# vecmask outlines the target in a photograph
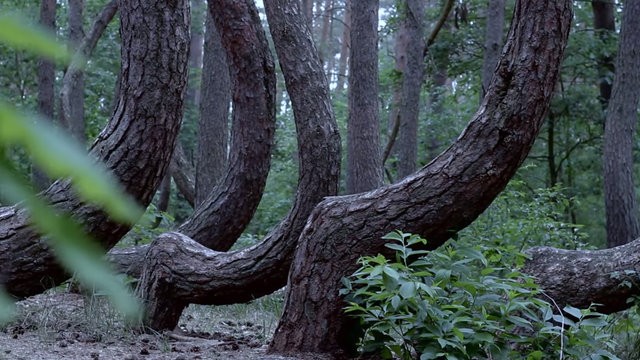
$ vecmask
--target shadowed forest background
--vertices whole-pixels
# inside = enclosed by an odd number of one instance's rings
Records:
[[[147,208],[132,228],[77,199],[66,181],[52,181],[24,147],[2,145],[2,162],[59,210],[70,213],[109,253],[107,259],[135,285],[146,310],[143,326],[157,331],[174,329],[188,304],[223,305],[248,302],[273,293],[285,312],[267,351],[276,354],[322,353],[338,358],[362,353],[409,359],[527,354],[528,358],[639,358],[636,241],[640,234],[636,191],[639,151],[636,128],[640,82],[640,5],[638,1],[557,1],[546,14],[543,0],[519,5],[514,1],[264,0],[254,10],[252,1],[178,1],[174,3],[74,0],[0,1],[0,14],[15,13],[36,20],[77,55],[71,62],[52,61],[0,42],[0,98],[19,110],[39,114],[61,127],[107,166],[135,201]],[[22,300],[65,282],[69,275],[45,248],[17,244],[43,243],[30,229],[26,214],[0,189],[0,249],[7,259],[0,272],[8,294]],[[346,305],[360,320],[343,315]],[[427,249],[435,254],[413,263]],[[290,293],[278,292],[288,281]],[[417,188],[429,188],[422,198]]]

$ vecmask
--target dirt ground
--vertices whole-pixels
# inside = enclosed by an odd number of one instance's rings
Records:
[[[0,328],[0,360],[96,359],[161,360],[228,359],[232,360],[277,359],[320,359],[316,357],[285,357],[266,354],[266,346],[274,330],[281,307],[281,300],[277,296],[254,304],[223,307],[190,306],[183,315],[179,324],[180,330],[162,334],[140,334],[126,328],[120,316],[108,304],[104,298],[61,292],[53,292],[30,298],[18,304],[18,314],[13,322]]]

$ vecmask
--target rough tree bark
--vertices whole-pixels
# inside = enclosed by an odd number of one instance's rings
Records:
[[[575,251],[559,249],[548,247],[535,247],[525,252],[532,257],[525,265],[523,272],[537,278],[537,282],[544,291],[547,300],[552,299],[561,308],[568,304],[580,308],[587,308],[593,304],[598,304],[597,310],[604,313],[612,313],[630,308],[635,303],[627,300],[640,294],[640,274],[638,270],[640,266],[640,240],[636,240],[627,244],[608,249],[592,251]]]
[[[326,199],[316,207],[301,235],[289,278],[289,286],[284,313],[270,346],[270,352],[283,353],[312,352],[339,355],[354,348],[348,340],[349,324],[341,310],[344,305],[338,293],[341,286],[341,278],[351,274],[356,268],[359,256],[390,252],[384,246],[383,235],[398,228],[430,239],[429,247],[437,247],[476,218],[504,188],[528,153],[543,122],[555,85],[572,18],[571,1],[521,0],[516,3],[513,22],[504,52],[487,94],[478,111],[456,142],[424,168],[401,182],[366,193]]]
[[[179,233],[164,234],[153,242],[147,254],[139,291],[148,304],[147,325],[155,329],[170,329],[175,326],[182,310],[188,303],[223,304],[247,301],[270,293],[285,285],[289,268],[299,235],[315,205],[325,197],[337,194],[340,164],[340,140],[337,125],[332,111],[328,84],[310,32],[304,21],[299,5],[286,0],[266,0],[265,4],[270,27],[294,110],[298,140],[299,162],[299,181],[294,204],[285,218],[260,244],[240,252],[220,253],[207,249]],[[266,42],[260,34],[262,29],[257,15],[249,16],[257,11],[251,1],[217,0],[210,3],[216,19],[231,65],[244,69],[262,64],[268,55]],[[261,77],[245,77],[238,80],[237,86],[244,86],[243,82],[265,82],[264,73]],[[243,56],[247,47],[259,50],[261,55]]]
[[[38,85],[37,100],[37,109],[39,114],[50,121],[54,120],[55,102],[54,88],[55,80],[55,65],[52,60],[45,58],[38,59],[37,74],[37,81]],[[56,0],[41,0],[40,7],[40,18],[39,22],[42,27],[49,30],[54,36],[56,32],[55,16],[56,17]],[[37,167],[33,165],[32,170],[32,180],[35,187],[40,190],[46,189],[51,183],[50,179]]]
[[[402,72],[401,98],[398,115],[399,120],[398,136],[396,146],[398,156],[397,171],[398,179],[402,179],[415,171],[417,162],[418,132],[418,126],[420,103],[420,95],[425,74],[425,69],[423,53],[425,48],[424,34],[425,22],[425,3],[421,0],[404,0],[403,7],[402,21],[400,26],[398,42],[404,50],[405,57],[395,60],[400,63],[398,67]]]
[[[162,179],[174,146],[180,124],[187,71],[188,37],[188,7],[185,0],[178,0],[166,3],[147,0],[120,1],[122,49],[121,79],[116,107],[109,123],[100,134],[90,150],[91,155],[105,164],[121,182],[125,190],[143,206],[148,205]],[[8,292],[18,298],[36,294],[68,278],[68,274],[60,267],[50,251],[46,240],[29,227],[29,214],[18,206],[0,208],[0,275]],[[129,229],[128,225],[113,223],[103,211],[78,200],[67,181],[58,180],[41,195],[59,210],[68,212],[79,221],[85,224],[85,230],[106,249],[111,248]]]
[[[383,184],[383,172],[379,130],[378,77],[378,16],[379,0],[367,0],[365,1],[351,1],[351,26],[350,35],[351,49],[349,59],[349,110],[347,126],[347,148],[346,189],[347,193],[356,193],[375,189]]]
[[[616,60],[616,73],[613,84],[612,93],[608,108],[604,136],[604,182],[605,204],[607,236],[607,246],[612,247],[627,243],[640,235],[640,222],[638,218],[638,204],[635,191],[634,179],[633,150],[636,131],[638,105],[640,98],[640,51],[637,46],[640,42],[640,1],[625,1],[624,6],[618,53]]]
[[[200,114],[196,168],[196,204],[201,204],[210,192],[224,175],[227,157],[229,111],[231,100],[231,83],[226,55],[222,46],[220,35],[216,28],[211,14],[207,11],[205,31],[204,56],[201,93],[204,100],[200,105]]]
[[[504,18],[505,0],[490,0],[486,12],[486,26],[483,61],[482,72],[482,90],[481,97],[484,97],[489,85],[495,69],[502,47],[503,30],[505,21]]]

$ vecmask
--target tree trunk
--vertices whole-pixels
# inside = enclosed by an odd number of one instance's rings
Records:
[[[529,275],[536,277],[536,281],[544,291],[544,300],[552,299],[561,308],[568,305],[580,308],[587,308],[593,304],[597,304],[596,310],[603,313],[611,313],[627,309],[635,304],[627,300],[640,294],[640,289],[637,285],[639,280],[637,270],[640,265],[640,240],[636,240],[627,244],[608,249],[592,251],[584,250],[580,251],[559,249],[548,247],[537,247],[525,251],[532,258],[526,262],[523,272]]]
[[[338,67],[336,91],[343,91],[345,83],[345,79],[347,79],[347,69],[348,61],[351,45],[350,39],[351,23],[351,0],[345,0],[344,3],[345,8],[344,11],[344,21],[343,19],[344,28],[341,43],[340,55]]]
[[[633,149],[636,130],[638,104],[640,99],[640,52],[637,47],[640,42],[640,1],[625,1],[624,6],[618,53],[616,61],[616,74],[613,85],[612,94],[607,114],[604,137],[604,181],[605,203],[607,235],[607,246],[612,247],[627,243],[640,235],[640,223],[638,219],[638,207],[634,183]]]
[[[319,53],[321,60],[325,63],[330,63],[330,59],[334,55],[329,53],[331,39],[330,38],[331,29],[333,25],[333,0],[324,0],[324,7],[322,11],[322,22],[321,35],[319,43]],[[327,65],[327,72],[332,71],[331,67]]]
[[[73,83],[69,92],[69,117],[64,117],[65,112],[61,110],[60,119],[72,136],[82,144],[86,143],[85,125],[84,118],[84,73],[80,70],[76,75]],[[69,0],[68,6],[69,16],[69,42],[76,52],[80,47],[84,37],[83,24],[83,18],[84,0]]]
[[[174,146],[180,124],[187,70],[188,38],[188,7],[185,0],[166,2],[140,0],[120,2],[122,49],[121,81],[119,85],[119,97],[111,120],[92,146],[90,154],[97,159],[103,161],[120,181],[125,190],[144,207],[148,205],[162,179]],[[49,249],[46,240],[29,227],[29,214],[18,206],[0,208],[0,275],[8,292],[17,297],[34,295],[68,278],[68,274],[60,267]],[[111,248],[131,227],[110,221],[107,214],[93,206],[81,203],[67,181],[59,180],[41,195],[59,210],[67,212],[85,225],[85,230],[106,249]]]
[[[425,73],[423,53],[425,48],[424,31],[425,3],[421,0],[404,0],[403,5],[404,11],[401,22],[398,42],[404,45],[405,57],[395,60],[400,62],[400,68],[402,72],[402,92],[399,111],[399,119],[400,123],[397,142],[398,164],[397,162],[398,179],[402,179],[415,171],[417,162],[417,143],[420,102],[420,95]]]
[[[340,140],[337,125],[332,111],[328,84],[311,35],[299,6],[286,0],[266,0],[265,4],[269,24],[293,106],[298,135],[299,167],[299,181],[294,204],[285,219],[259,244],[243,251],[223,253],[208,250],[180,233],[166,233],[153,242],[147,254],[139,289],[147,304],[147,325],[157,330],[175,327],[184,306],[189,303],[224,304],[248,301],[275,291],[286,284],[287,275],[299,235],[315,205],[325,197],[337,194],[340,164]],[[268,56],[266,40],[255,41],[256,34],[240,31],[245,28],[260,34],[262,30],[257,14],[249,18],[249,10],[254,15],[257,11],[250,1],[240,3],[236,0],[218,0],[209,4],[220,18],[216,20],[230,61],[234,68],[245,68],[262,64]],[[261,77],[246,77],[238,79],[237,85],[242,86],[244,82],[264,83],[264,73]],[[245,54],[250,50],[260,52],[249,56],[236,56],[232,54]],[[245,26],[237,26],[241,21]]]
[[[203,68],[203,50],[204,28],[205,20],[208,16],[207,7],[204,0],[191,0],[191,9],[192,19],[190,28],[191,33],[189,63],[190,73],[193,77],[188,80],[186,99],[187,103],[192,105],[196,108],[200,107],[201,95],[201,87],[197,77],[201,72]]]
[[[502,43],[504,24],[504,18],[505,0],[490,0],[486,12],[486,27],[482,73],[482,89],[481,96],[483,97],[487,91],[497,63],[502,47]]]
[[[37,95],[38,113],[51,122],[54,118],[55,98],[54,92],[55,76],[55,65],[52,60],[44,58],[38,59],[37,75],[38,91]],[[56,0],[41,0],[40,7],[40,18],[39,22],[42,27],[48,30],[54,35],[56,34],[56,25],[55,21],[56,15]],[[42,190],[47,188],[51,182],[47,175],[35,166],[32,167],[32,180],[36,189]]]
[[[349,63],[349,105],[347,147],[346,189],[347,193],[356,193],[374,189],[383,184],[383,175],[379,129],[378,76],[378,15],[379,1],[375,0],[351,1],[351,20],[352,24],[350,34],[352,48],[350,52]]]
[[[284,313],[270,346],[270,351],[278,353],[326,353],[340,355],[353,349],[348,321],[342,311],[344,304],[338,293],[341,286],[341,278],[350,274],[357,268],[357,258],[380,253],[390,255],[382,236],[396,229],[421,235],[430,240],[429,247],[435,248],[474,220],[504,188],[528,153],[544,120],[544,116],[552,96],[569,31],[572,16],[571,1],[521,0],[516,4],[513,22],[503,56],[479,110],[456,142],[424,168],[401,182],[367,193],[327,199],[316,207],[301,235],[289,278],[289,286]]]
[[[191,207],[195,207],[195,171],[191,163],[187,158],[179,141],[177,143],[172,156],[169,168],[170,173],[175,183],[178,190],[189,204]]]
[[[196,168],[196,205],[201,204],[207,197],[209,193],[223,177],[227,159],[227,154],[229,111],[231,100],[231,83],[228,64],[219,33],[216,28],[211,14],[207,11],[204,51],[205,55],[202,73],[202,87],[201,92],[205,100],[200,103],[200,114]]]
[[[254,44],[261,44],[267,40],[262,30],[254,27],[253,22],[258,17],[257,10],[245,0],[220,0],[208,5],[226,49],[231,73],[233,93],[233,120],[231,132],[231,146],[227,170],[225,176],[185,223],[179,228],[180,232],[213,250],[224,251],[229,250],[249,223],[261,199],[270,167],[271,153],[274,141],[275,123],[275,71],[269,50],[257,45],[252,48],[245,48],[239,44],[248,41]],[[245,32],[222,31],[223,27],[229,28],[234,26],[246,27]],[[234,15],[240,11],[246,12],[241,18]],[[222,3],[227,4],[230,8],[222,8]],[[232,38],[241,36],[242,40]],[[232,23],[224,23],[226,19]],[[212,99],[203,99],[207,102]]]
[[[74,56],[63,78],[60,93],[60,120],[72,133],[76,138],[84,143],[86,140],[84,118],[84,74],[83,69],[87,60],[91,55],[104,31],[115,15],[117,11],[118,5],[116,0],[112,0],[104,7],[98,15],[90,31],[77,46]],[[82,3],[82,0],[76,0],[72,2]],[[80,15],[74,15],[74,18],[82,15],[80,10]],[[71,1],[69,11],[71,12]]]
[[[594,22],[594,28],[603,44],[607,42],[611,37],[615,36],[615,0],[591,0]],[[605,110],[611,97],[613,75],[615,71],[614,64],[614,60],[613,56],[602,56],[598,58],[598,75],[600,80],[599,85],[600,96],[599,99],[602,105]]]

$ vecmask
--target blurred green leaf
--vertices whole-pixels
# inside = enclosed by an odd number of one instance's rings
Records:
[[[66,46],[57,41],[54,35],[20,15],[15,13],[0,15],[0,43],[3,43],[15,49],[28,51],[42,56],[68,63],[72,57],[67,50]]]
[[[15,313],[15,305],[13,302],[0,287],[0,326],[12,320]]]
[[[31,117],[15,110],[7,104],[0,100],[0,143],[7,145],[16,145],[23,146],[41,168],[52,177],[69,177],[81,197],[86,200],[103,207],[116,221],[134,224],[143,211],[117,186],[113,176],[86,155],[86,151],[67,135],[51,124],[41,119],[34,122]]]
[[[132,318],[138,315],[140,308],[135,299],[109,269],[107,264],[102,258],[103,251],[96,243],[88,239],[79,226],[67,216],[58,214],[42,200],[35,195],[21,180],[3,160],[0,164],[0,183],[3,187],[3,195],[11,202],[22,202],[30,211],[33,226],[41,233],[45,234],[56,255],[63,265],[71,272],[75,272],[80,281],[86,286],[99,288],[109,295],[115,306],[128,317]]]

